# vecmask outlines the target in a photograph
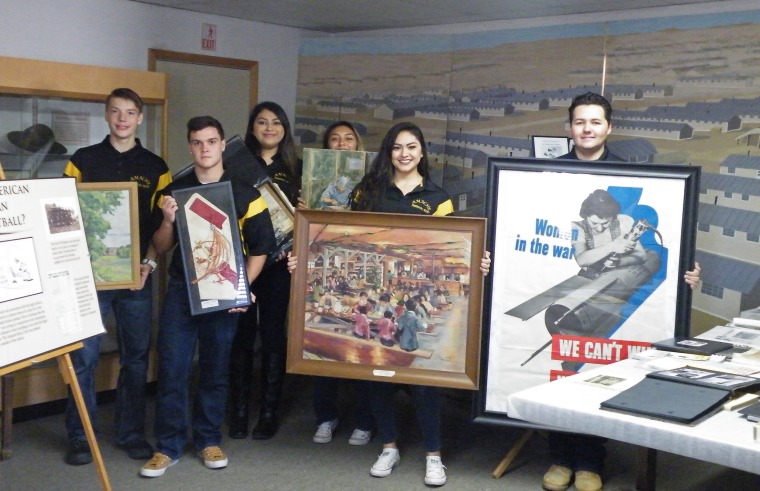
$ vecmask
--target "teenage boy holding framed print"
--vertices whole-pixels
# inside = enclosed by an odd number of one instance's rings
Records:
[[[603,466],[605,452],[604,445],[605,439],[596,436],[558,432],[550,432],[548,438],[550,459],[552,464],[543,477],[543,488],[550,491],[565,491],[573,481],[577,491],[597,491],[602,489],[601,471]],[[570,134],[575,145],[569,153],[557,158],[572,160],[619,162],[625,161],[610,152],[605,143],[612,129],[611,119],[612,107],[608,100],[599,94],[588,92],[574,97],[569,109]],[[615,237],[611,230],[609,217],[600,217],[592,216],[590,231],[594,237],[604,241],[624,240],[623,237]],[[686,272],[684,279],[692,289],[699,283],[700,268],[697,263],[694,270]]]
[[[147,376],[152,319],[152,293],[150,274],[156,266],[156,252],[151,242],[150,217],[154,195],[171,182],[171,174],[164,160],[143,147],[136,135],[143,118],[143,102],[139,95],[129,88],[117,88],[105,99],[105,119],[109,127],[109,135],[100,143],[76,150],[64,171],[64,176],[74,177],[79,182],[136,182],[138,186],[138,208],[140,239],[140,289],[122,289],[98,291],[98,301],[103,320],[113,308],[117,325],[117,337],[120,367],[116,390],[116,429],[117,445],[126,451],[129,457],[135,459],[149,458],[153,451],[145,437],[145,387]],[[72,362],[93,426],[96,420],[95,372],[99,358],[102,335],[84,339],[82,348],[71,353]],[[65,457],[66,464],[77,465],[91,463],[92,457],[73,397],[69,395],[65,420],[69,443]]]
[[[227,397],[230,353],[238,321],[238,314],[247,308],[209,311],[192,316],[185,271],[186,264],[181,247],[176,247],[169,268],[170,279],[167,287],[157,341],[159,369],[154,434],[156,441],[156,453],[140,470],[140,475],[147,477],[161,477],[167,468],[177,463],[183,452],[187,437],[189,422],[192,416],[193,445],[206,466],[212,470],[227,467],[228,458],[220,447]],[[232,220],[242,234],[246,273],[249,284],[261,273],[267,257],[275,248],[275,238],[269,213],[264,199],[254,187],[230,178],[225,172],[221,156],[225,147],[223,127],[215,118],[208,116],[193,117],[187,124],[189,148],[194,162],[193,171],[181,177],[168,186],[158,195],[152,221],[154,233],[152,237],[157,251],[164,255],[178,243],[178,204],[172,192],[223,181],[230,181],[237,220]],[[196,344],[198,348],[199,381],[192,412],[188,414],[189,386]],[[214,246],[208,250],[213,254]]]

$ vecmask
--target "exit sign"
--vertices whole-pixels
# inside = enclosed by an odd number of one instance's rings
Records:
[[[217,26],[212,24],[205,24],[204,22],[202,29],[202,49],[209,51],[216,51],[217,30]]]

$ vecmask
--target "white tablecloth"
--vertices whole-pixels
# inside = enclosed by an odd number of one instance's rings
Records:
[[[753,423],[748,421],[735,411],[722,411],[694,426],[671,423],[600,409],[600,402],[616,395],[618,391],[581,382],[597,374],[617,375],[627,379],[631,382],[641,380],[649,370],[642,369],[642,363],[635,360],[626,360],[621,362],[534,387],[512,394],[508,400],[508,412],[510,416],[530,422],[586,434],[591,434],[690,457],[760,474],[760,442],[755,442],[753,436]]]

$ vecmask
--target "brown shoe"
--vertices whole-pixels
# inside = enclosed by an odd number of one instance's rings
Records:
[[[199,452],[199,457],[203,460],[206,467],[210,469],[218,469],[225,468],[228,464],[228,458],[222,449],[217,446],[209,446]]]
[[[575,487],[577,491],[602,491],[602,481],[600,475],[596,473],[588,471],[577,471],[575,474]]]
[[[569,487],[573,474],[572,470],[566,467],[557,465],[552,465],[548,470],[543,477],[543,489],[551,491],[564,491]]]

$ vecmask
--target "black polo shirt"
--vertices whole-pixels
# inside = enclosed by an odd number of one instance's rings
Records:
[[[220,182],[231,181],[233,196],[239,227],[242,234],[244,251],[246,256],[256,256],[267,255],[274,251],[276,245],[272,222],[265,201],[257,189],[236,179],[231,179],[226,173],[221,177]],[[163,214],[161,207],[163,197],[169,195],[174,191],[195,187],[202,185],[193,170],[170,184],[158,193],[157,202],[153,212],[151,229],[153,233],[160,227],[163,220]],[[176,246],[168,272],[173,278],[184,278],[184,265],[180,248]],[[174,240],[178,241],[176,221],[174,227]]]
[[[603,153],[597,161],[622,162],[624,162],[624,160],[616,155],[611,153],[605,144],[605,148]],[[570,152],[566,154],[557,158],[559,159],[580,160],[575,152],[575,147]]]
[[[135,147],[125,152],[120,152],[111,145],[108,135],[102,142],[78,150],[73,154],[64,171],[64,175],[73,177],[79,182],[136,182],[138,187],[138,208],[141,258],[145,256],[152,233],[150,218],[155,194],[171,182],[171,174],[164,160],[143,147],[137,138]]]
[[[403,194],[395,184],[388,185],[383,199],[372,212],[377,212],[443,216],[452,214],[454,212],[453,205],[448,193],[429,179],[425,179],[423,184],[418,186],[406,195]]]

